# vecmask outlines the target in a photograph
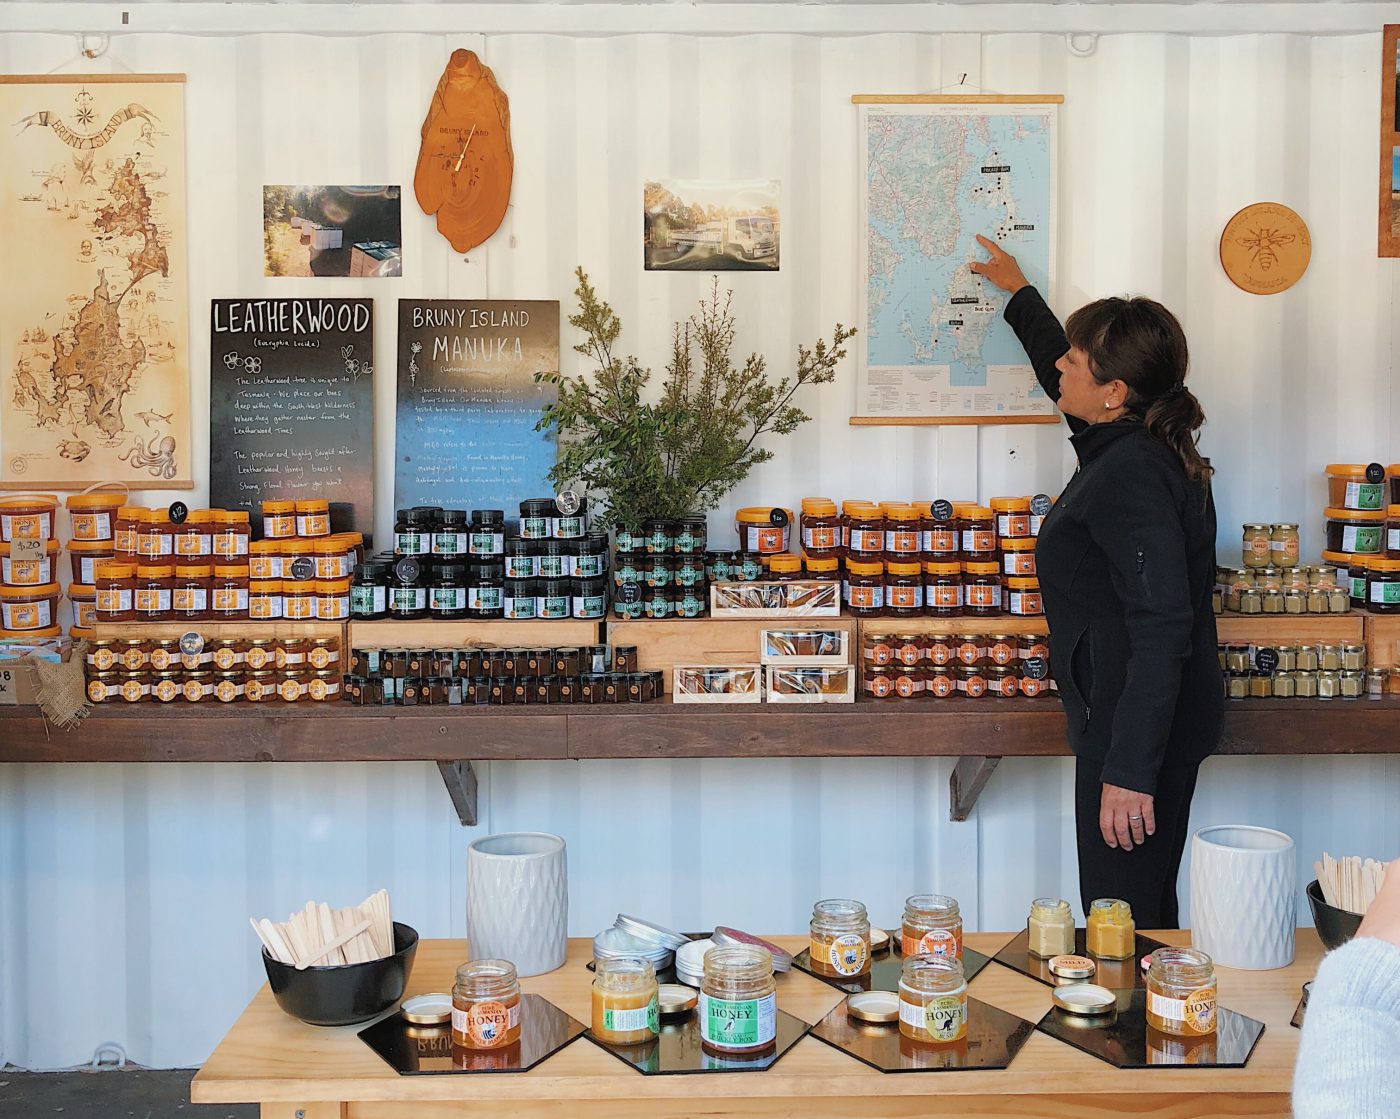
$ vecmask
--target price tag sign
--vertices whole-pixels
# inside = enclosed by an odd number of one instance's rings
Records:
[[[18,673],[13,669],[0,668],[0,705],[18,705]]]
[[[18,539],[11,542],[11,558],[16,561],[40,561],[45,558],[48,542],[43,540],[27,539]]]

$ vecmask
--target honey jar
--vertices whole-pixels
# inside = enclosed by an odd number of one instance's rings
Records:
[[[660,1033],[659,1002],[659,989],[652,963],[644,957],[601,958],[596,963],[596,972],[591,991],[591,1026],[593,1034],[601,1041],[624,1045],[641,1043],[655,1039]]]
[[[458,969],[453,990],[452,1041],[455,1046],[475,1050],[501,1049],[519,1043],[521,1030],[521,992],[514,964],[503,960],[481,960],[465,964]]]
[[[962,958],[963,924],[958,903],[955,899],[942,895],[913,895],[906,900],[901,929],[901,954],[906,958],[924,954]]]
[[[702,1047],[723,1054],[758,1052],[772,1047],[776,1039],[776,984],[773,974],[773,957],[767,950],[751,945],[713,947],[704,955],[704,971],[698,1007]]]
[[[899,1029],[902,1036],[916,1042],[949,1043],[960,1041],[967,1033],[967,988],[961,958],[946,956],[914,955],[905,957],[899,987],[900,1014]]]
[[[1149,1027],[1165,1034],[1183,1037],[1197,1037],[1214,1034],[1217,1027],[1217,984],[1213,962],[1210,956],[1196,949],[1164,947],[1155,951],[1146,977],[1147,997],[1147,1020]]]
[[[1029,954],[1043,960],[1075,952],[1075,922],[1069,903],[1063,899],[1053,898],[1041,898],[1033,901],[1028,921]]]
[[[849,900],[825,900],[815,904],[809,930],[809,954],[813,972],[820,975],[847,978],[858,977],[869,973],[871,956],[871,930],[866,908],[861,902]]]
[[[1131,959],[1135,954],[1135,927],[1130,906],[1126,902],[1115,899],[1099,899],[1092,902],[1086,920],[1086,945],[1089,953],[1099,958],[1113,960]]]

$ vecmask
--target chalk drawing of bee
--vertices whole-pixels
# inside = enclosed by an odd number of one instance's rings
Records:
[[[1256,230],[1250,230],[1251,236],[1237,238],[1238,243],[1249,250],[1253,261],[1258,264],[1263,271],[1268,272],[1279,263],[1278,249],[1293,243],[1296,239],[1296,234],[1282,234],[1278,229],[1261,228]]]

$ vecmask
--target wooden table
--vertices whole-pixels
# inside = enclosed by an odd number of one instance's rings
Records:
[[[359,1027],[324,1029],[306,1026],[283,1014],[264,985],[192,1083],[194,1103],[260,1102],[263,1119],[686,1119],[698,1116],[907,1118],[942,1115],[1039,1119],[1060,1116],[1089,1119],[1121,1115],[1179,1117],[1289,1116],[1291,1079],[1300,1034],[1289,1026],[1303,983],[1314,975],[1322,951],[1313,931],[1300,930],[1295,965],[1271,973],[1219,970],[1220,1003],[1266,1023],[1267,1029],[1244,1070],[1174,1069],[1120,1070],[1040,1033],[1033,1034],[1007,1071],[882,1074],[812,1037],[805,1038],[768,1072],[644,1077],[583,1037],[526,1074],[399,1076],[355,1036]],[[1035,1022],[1051,1007],[1049,988],[994,963],[970,984],[973,996]],[[591,942],[573,939],[563,969],[521,982],[584,1022],[589,1018]],[[407,994],[450,989],[454,971],[467,955],[462,941],[422,941]],[[841,1001],[842,993],[796,970],[779,981],[779,1007],[814,1024]],[[969,934],[967,944],[990,955],[1011,939],[1009,934]],[[1189,933],[1151,934],[1171,943],[1189,943]],[[775,938],[795,950],[805,944],[803,937]]]

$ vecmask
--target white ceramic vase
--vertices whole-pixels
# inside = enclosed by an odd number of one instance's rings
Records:
[[[1201,829],[1192,838],[1190,882],[1192,945],[1208,954],[1222,967],[1251,970],[1282,969],[1293,962],[1295,950],[1297,887],[1296,849],[1293,839],[1280,831],[1255,826],[1225,825]]]
[[[471,959],[504,959],[513,963],[521,977],[553,971],[563,965],[566,956],[568,902],[565,840],[549,833],[517,832],[484,837],[469,843],[466,888],[466,925]]]

